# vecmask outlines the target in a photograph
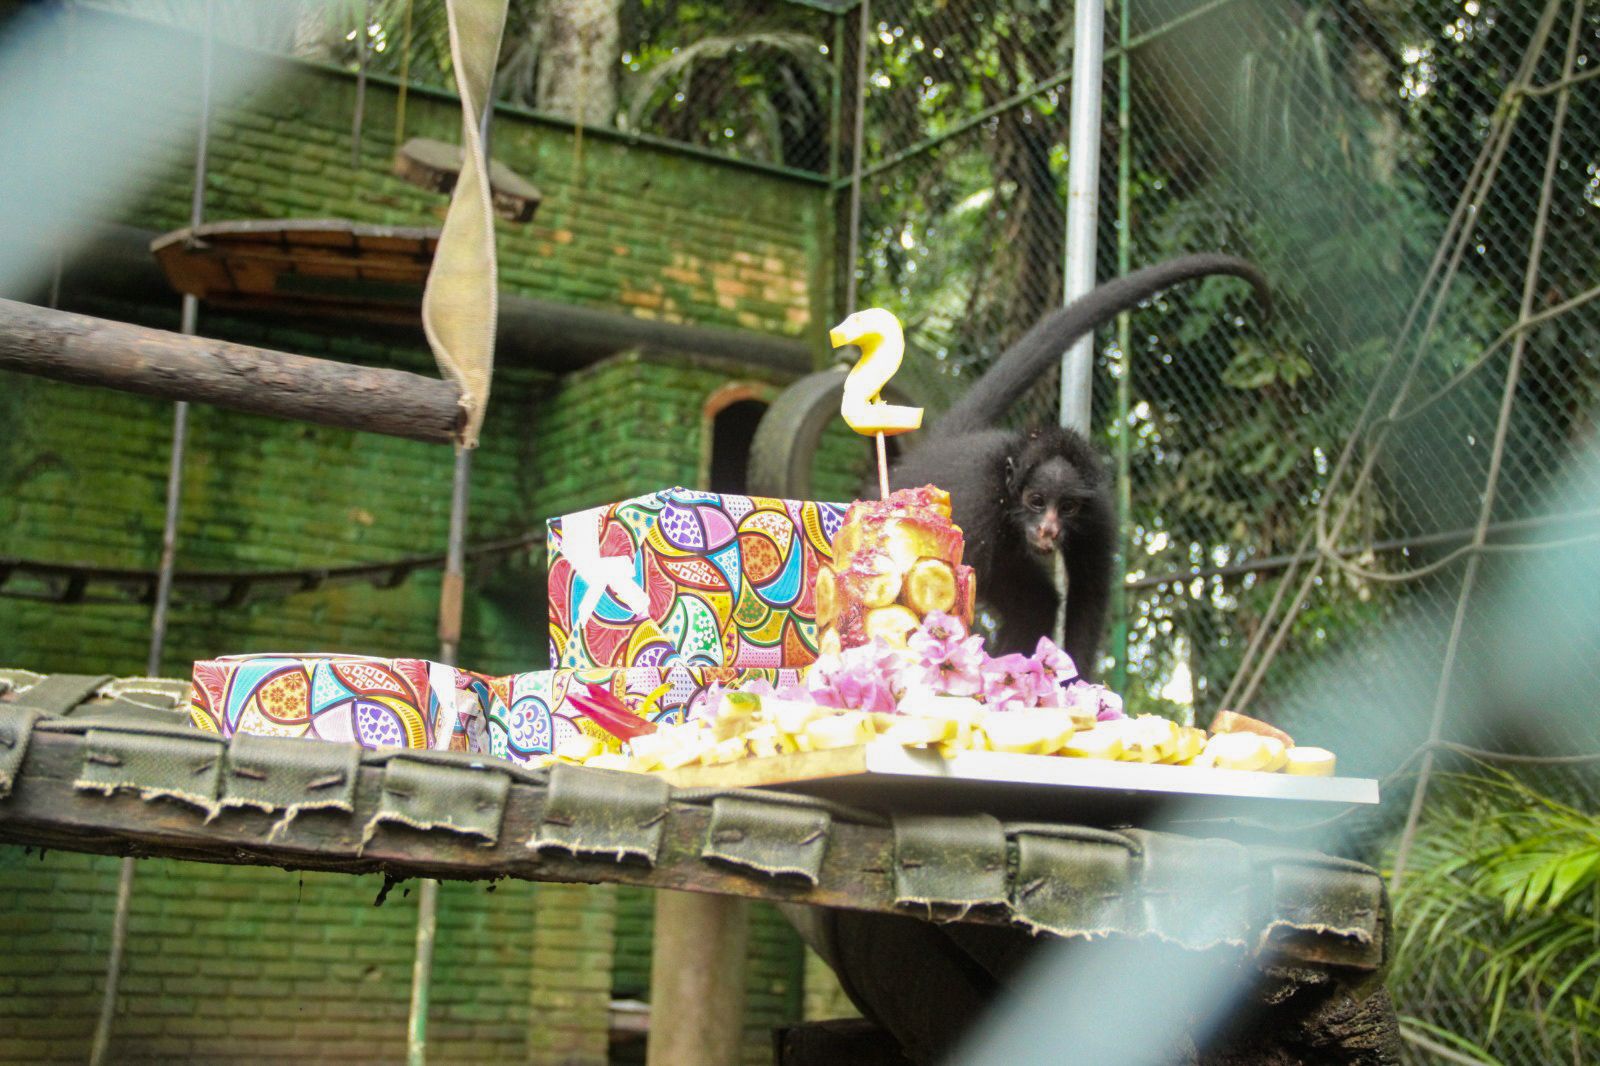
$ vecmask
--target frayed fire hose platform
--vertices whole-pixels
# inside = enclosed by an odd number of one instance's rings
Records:
[[[812,796],[743,788],[675,788],[657,777],[569,765],[534,771],[488,757],[445,751],[373,751],[346,744],[255,736],[222,739],[189,726],[182,684],[148,685],[134,695],[107,678],[51,675],[23,692],[0,693],[0,841],[70,851],[389,876],[632,884],[976,926],[1000,926],[1071,939],[1132,938],[1192,951],[1226,951],[1270,981],[1291,974],[1350,987],[1380,986],[1387,955],[1387,909],[1382,879],[1372,868],[1322,854],[1183,834],[962,815],[878,813]]]

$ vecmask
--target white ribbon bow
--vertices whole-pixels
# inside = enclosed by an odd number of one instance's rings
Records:
[[[650,602],[645,591],[635,579],[632,556],[600,556],[601,521],[604,507],[570,514],[563,522],[563,550],[576,575],[586,582],[587,588],[576,613],[574,628],[582,626],[596,610],[603,595],[609,590],[636,616],[647,614]]]

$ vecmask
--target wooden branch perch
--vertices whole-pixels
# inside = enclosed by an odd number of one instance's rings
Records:
[[[463,414],[454,383],[397,370],[365,367],[111,321],[0,299],[0,368],[72,383],[101,386],[166,399],[205,403],[239,411],[436,443],[452,443]]]

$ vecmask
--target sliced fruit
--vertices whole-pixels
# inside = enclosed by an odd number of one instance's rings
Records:
[[[905,582],[906,603],[919,614],[925,614],[931,611],[949,612],[955,605],[957,592],[954,572],[950,564],[938,559],[924,558],[913,565],[907,574]]]
[[[1161,761],[1177,764],[1191,764],[1204,750],[1206,739],[1205,731],[1196,727],[1181,727],[1176,745],[1168,758]]]
[[[766,717],[781,733],[795,735],[803,733],[810,722],[826,712],[826,709],[814,703],[792,700],[777,700],[769,702]]]
[[[882,523],[880,547],[888,555],[895,569],[903,572],[908,570],[921,558],[947,559],[958,563],[962,546],[962,533],[952,525],[938,526],[908,518],[904,519],[888,519]]]
[[[823,656],[837,656],[841,651],[841,641],[839,632],[835,629],[830,628],[823,633],[819,640],[819,654]]]
[[[1210,764],[1220,769],[1255,771],[1262,770],[1278,755],[1282,754],[1282,745],[1274,739],[1251,733],[1226,733],[1212,736],[1208,741],[1204,753]],[[1277,745],[1278,750],[1274,750],[1273,745]]]
[[[895,605],[875,608],[866,613],[864,628],[867,639],[882,638],[892,647],[906,647],[909,635],[920,624],[917,615],[904,606]]]
[[[1064,712],[1042,709],[986,714],[981,725],[991,750],[1023,754],[1048,755],[1060,750],[1071,738],[1075,731],[1069,717]]]
[[[766,757],[796,752],[798,748],[794,738],[781,732],[775,725],[763,724],[751,729],[744,737],[749,746],[751,756]]]
[[[1078,757],[1113,760],[1120,759],[1124,751],[1124,741],[1120,732],[1109,727],[1115,723],[1101,723],[1093,728],[1076,732],[1064,745],[1061,750],[1064,755]]]
[[[554,754],[559,759],[581,763],[602,753],[605,749],[599,740],[584,734],[579,734],[567,738],[556,747]]]
[[[1310,746],[1298,747],[1288,749],[1284,773],[1297,776],[1333,776],[1336,769],[1336,758],[1332,752],[1323,748]]]
[[[837,615],[837,592],[835,576],[831,567],[824,566],[818,571],[815,587],[815,622],[820,628],[831,624]]]
[[[1239,733],[1252,733],[1277,739],[1287,747],[1292,747],[1294,742],[1289,734],[1263,721],[1228,710],[1218,712],[1211,722],[1210,732],[1214,734]]]
[[[701,762],[707,765],[729,762],[746,757],[750,752],[746,739],[743,735],[716,742],[702,752]]]
[[[863,712],[851,711],[819,718],[806,725],[805,736],[810,740],[813,751],[854,746],[872,740],[875,734],[869,715]]]
[[[603,752],[586,760],[584,765],[589,767],[622,771],[628,771],[634,769],[634,760],[629,756],[620,753],[608,752]]]
[[[900,595],[902,580],[899,573],[885,570],[858,576],[859,590],[858,596],[862,604],[868,607],[884,607],[894,604]]]
[[[893,715],[894,721],[878,730],[878,735],[884,739],[903,746],[910,746],[940,743],[953,738],[957,729],[954,723],[931,718]]]

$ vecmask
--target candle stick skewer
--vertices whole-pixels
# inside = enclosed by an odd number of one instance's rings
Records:
[[[888,471],[886,455],[886,441],[884,432],[878,432],[874,434],[876,442],[876,454],[881,496],[886,500],[890,493],[888,475]]]

